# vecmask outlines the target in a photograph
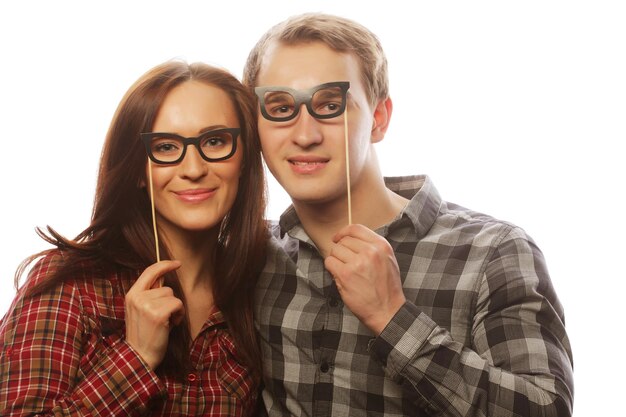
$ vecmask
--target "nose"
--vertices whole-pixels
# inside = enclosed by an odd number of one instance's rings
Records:
[[[188,146],[184,157],[179,166],[180,168],[180,176],[191,180],[196,180],[208,174],[209,166],[208,168],[209,162],[204,160],[195,146]]]
[[[294,127],[293,137],[293,141],[301,147],[306,148],[316,145],[322,142],[323,138],[319,122],[316,118],[309,114],[308,110],[303,103],[299,113],[294,122],[293,129]]]

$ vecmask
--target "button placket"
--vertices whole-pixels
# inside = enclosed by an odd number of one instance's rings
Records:
[[[332,308],[334,308],[341,307],[342,303],[343,302],[339,299],[335,297],[330,297],[328,301],[329,306]]]

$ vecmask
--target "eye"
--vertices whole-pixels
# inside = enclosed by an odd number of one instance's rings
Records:
[[[233,144],[233,137],[231,133],[227,131],[220,132],[209,132],[206,136],[201,139],[200,144],[203,153],[210,158],[218,158],[226,156],[231,151]]]
[[[222,146],[226,143],[225,142],[224,138],[218,136],[214,136],[205,139],[202,144],[203,147],[215,147]]]
[[[280,105],[282,106],[277,106],[271,107],[268,112],[272,115],[282,115],[291,114],[293,111],[293,106],[285,105]]]
[[[328,102],[316,103],[315,112],[316,114],[323,115],[332,114],[336,113],[340,110],[341,106],[341,102],[329,101]]]
[[[274,117],[286,117],[293,113],[295,108],[295,100],[293,96],[287,92],[277,91],[268,93],[264,97],[263,104],[268,114]]]
[[[344,95],[341,89],[334,87],[328,87],[330,88],[319,89],[314,95],[312,99],[312,103],[315,113],[319,115],[332,115],[338,113],[341,109],[344,102]]]
[[[152,143],[152,152],[159,154],[170,154],[179,152],[180,146],[178,143],[164,139],[155,139]]]

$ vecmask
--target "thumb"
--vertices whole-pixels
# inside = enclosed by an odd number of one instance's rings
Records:
[[[132,287],[138,290],[146,290],[153,288],[154,284],[158,282],[158,279],[167,273],[175,270],[179,268],[181,264],[179,261],[165,260],[151,265],[144,270]]]

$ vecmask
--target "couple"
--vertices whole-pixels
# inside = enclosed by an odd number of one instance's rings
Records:
[[[149,71],[130,88],[113,118],[102,154],[92,222],[75,240],[67,240],[50,228],[45,238],[57,248],[35,256],[21,266],[40,257],[0,325],[0,415],[146,415],[322,415],[571,416],[573,393],[572,358],[560,304],[553,290],[541,252],[518,227],[443,201],[428,177],[382,178],[373,145],[384,138],[392,112],[384,53],[375,35],[357,23],[328,15],[308,14],[289,19],[267,31],[249,55],[241,85],[230,73],[201,64],[166,63]],[[291,196],[293,204],[275,225],[264,223],[265,195],[261,150],[271,172]]]

